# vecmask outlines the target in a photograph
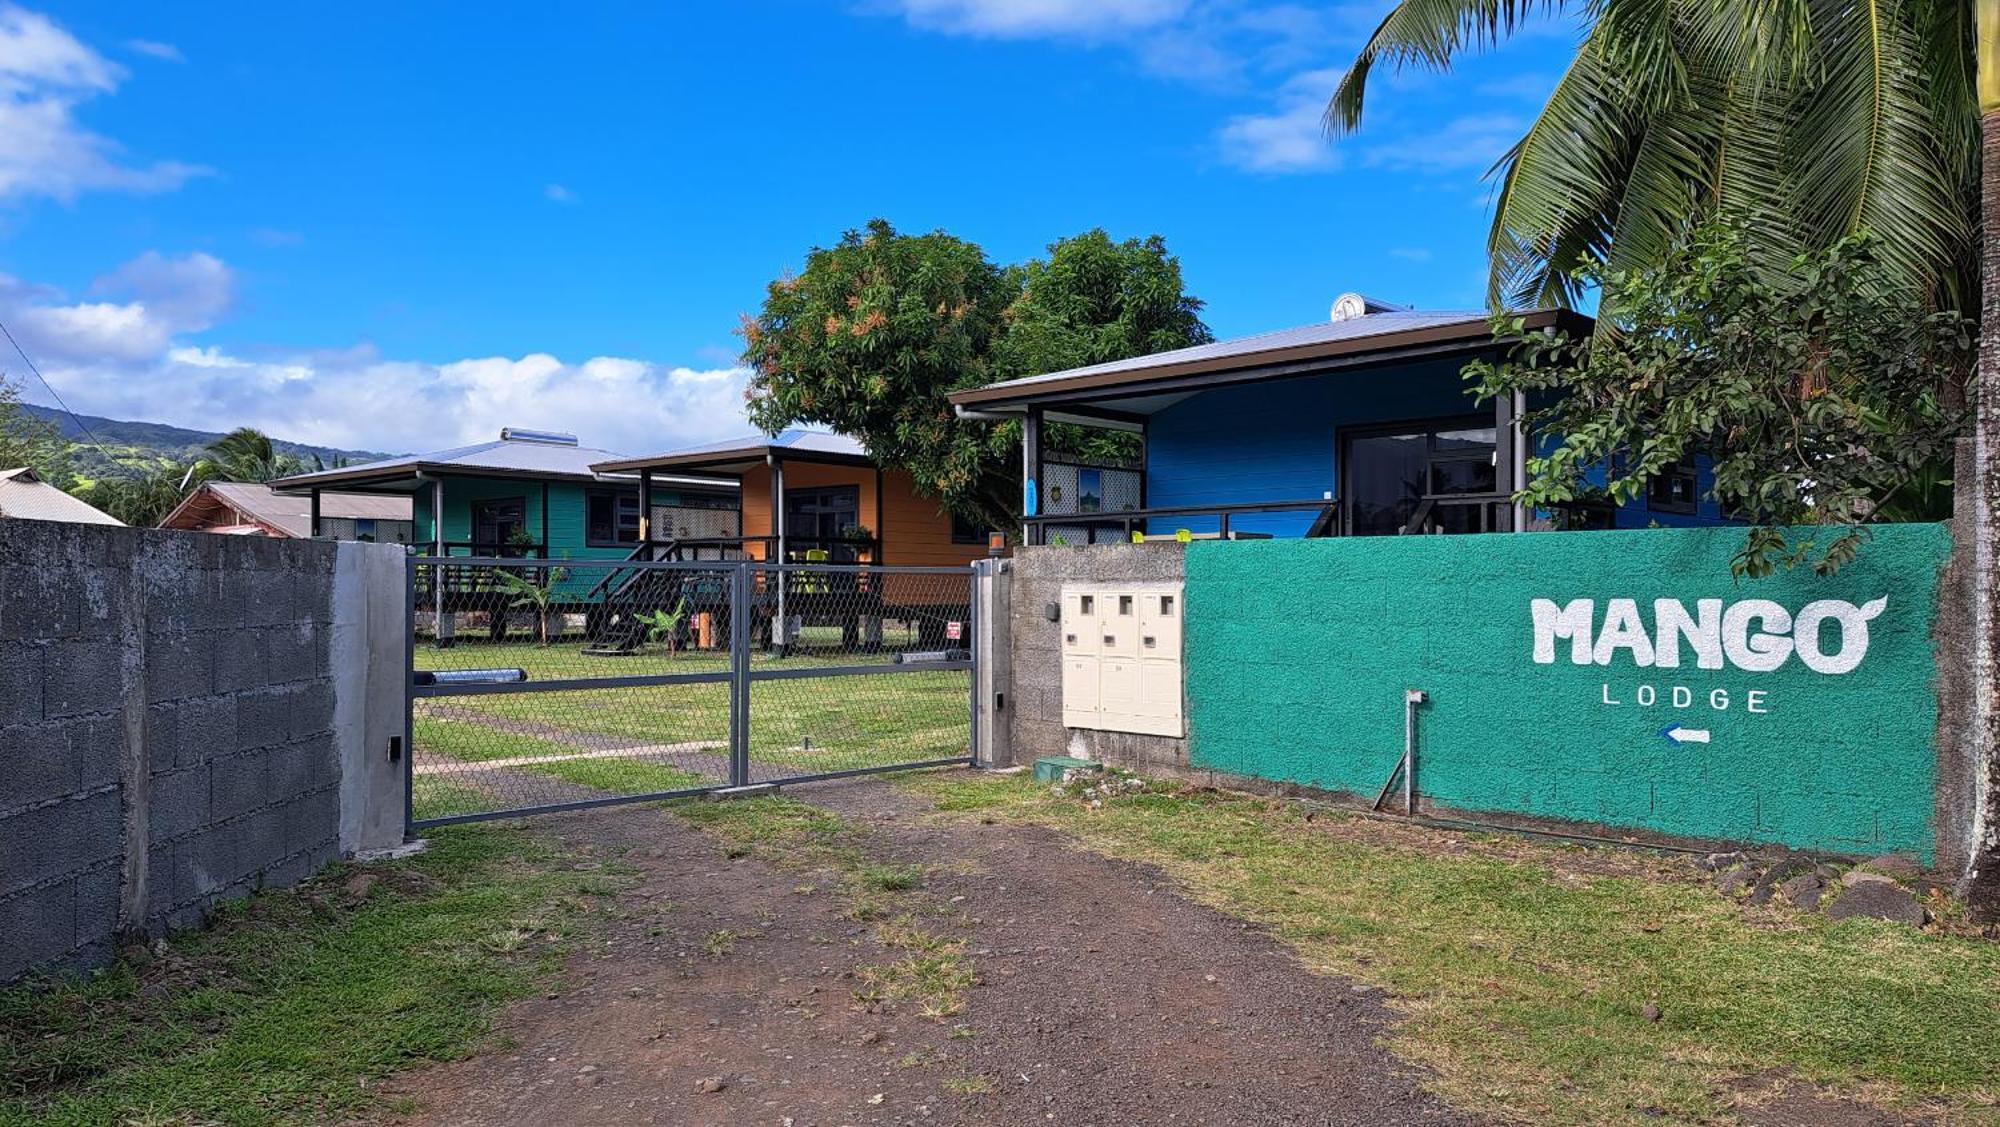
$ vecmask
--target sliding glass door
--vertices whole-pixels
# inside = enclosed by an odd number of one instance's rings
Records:
[[[1499,506],[1452,503],[1450,498],[1493,493],[1497,485],[1494,426],[1490,417],[1468,417],[1343,430],[1340,435],[1337,477],[1340,487],[1342,528],[1347,535],[1393,535],[1403,532],[1430,498],[1423,526],[1410,531],[1474,532],[1488,530],[1487,514]]]

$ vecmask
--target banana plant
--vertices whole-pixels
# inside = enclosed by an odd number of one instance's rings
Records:
[[[663,641],[668,642],[670,650],[689,609],[688,601],[684,596],[671,612],[661,609],[636,614],[635,619],[647,627],[646,640],[649,644],[657,644]]]
[[[508,606],[518,608],[532,608],[536,611],[539,646],[549,646],[549,626],[556,588],[567,578],[569,569],[558,567],[546,571],[543,581],[536,582],[517,572],[502,570],[496,572],[496,584],[504,596],[511,596]]]

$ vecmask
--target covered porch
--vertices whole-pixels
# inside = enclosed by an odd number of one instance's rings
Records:
[[[962,416],[1022,420],[1024,544],[1088,544],[1148,538],[1258,538],[1498,532],[1609,523],[1608,509],[1532,513],[1513,503],[1526,463],[1518,398],[1475,405],[1460,372],[1468,361],[1496,355],[1489,318],[1481,312],[1414,312],[1346,294],[1328,322],[970,389],[951,396]],[[1590,320],[1566,311],[1529,314],[1529,327],[1588,332]],[[1108,431],[1128,436],[1120,443],[1091,439]],[[1124,457],[1106,460],[1101,451],[1123,447]]]

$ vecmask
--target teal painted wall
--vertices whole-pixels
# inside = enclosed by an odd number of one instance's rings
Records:
[[[1936,706],[1931,628],[1950,538],[1941,524],[1878,527],[1857,560],[1830,578],[1800,572],[1734,583],[1727,567],[1744,534],[1730,528],[1193,543],[1186,554],[1186,683],[1191,765],[1374,797],[1402,753],[1404,689],[1430,693],[1419,717],[1419,792],[1441,806],[1623,827],[1670,835],[1768,842],[1848,852],[1910,850],[1931,859]],[[1770,671],[1740,668],[1724,653],[1719,669],[1699,668],[1688,640],[1679,641],[1679,667],[1643,666],[1633,645],[1592,646],[1578,666],[1570,640],[1548,633],[1547,662],[1537,661],[1533,601],[1594,600],[1593,632],[1606,626],[1614,599],[1634,599],[1648,638],[1655,634],[1655,599],[1677,599],[1695,616],[1702,600],[1771,600],[1793,614],[1816,600],[1841,600],[1858,607],[1886,596],[1886,605],[1868,622],[1866,656],[1848,673],[1817,672],[1795,653]],[[1833,654],[1857,638],[1832,621],[1821,626],[1815,654]],[[1673,743],[1660,730],[1672,724],[1709,733],[1709,742]],[[1750,618],[1752,633],[1774,623]]]
[[[453,476],[444,478],[443,539],[448,543],[471,540],[471,510],[474,502],[519,497],[525,499],[525,518],[529,533],[547,545],[550,559],[624,561],[634,546],[597,547],[586,544],[586,486],[573,482],[548,483],[547,527],[543,527],[542,482],[527,479]],[[604,576],[604,569],[584,568],[572,569],[559,590],[579,598]],[[420,545],[433,544],[430,497],[421,489],[415,496],[416,540]],[[655,489],[657,504],[672,504],[677,495],[672,489]]]

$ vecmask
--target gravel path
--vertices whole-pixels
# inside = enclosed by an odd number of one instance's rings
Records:
[[[796,790],[870,830],[863,846],[872,859],[931,865],[923,889],[899,897],[930,928],[964,940],[979,977],[961,1014],[933,1021],[899,1005],[872,1009],[855,1002],[855,971],[901,957],[876,943],[873,925],[844,919],[845,902],[802,873],[723,855],[717,841],[654,809],[612,809],[536,820],[570,847],[619,851],[644,874],[558,995],[516,1005],[499,1026],[509,1048],[399,1078],[389,1085],[419,1109],[397,1121],[424,1124],[1111,1124],[1417,1124],[1473,1122],[1420,1090],[1421,1076],[1376,1044],[1392,1016],[1373,991],[1309,972],[1269,936],[1180,897],[1153,870],[1072,850],[1046,830],[925,821],[923,804],[873,779]]]

